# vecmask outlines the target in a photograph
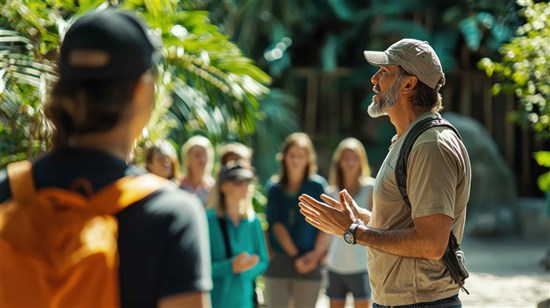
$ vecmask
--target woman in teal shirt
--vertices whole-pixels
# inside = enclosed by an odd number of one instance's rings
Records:
[[[251,182],[254,176],[253,172],[240,161],[232,161],[221,167],[217,185],[212,196],[212,202],[213,208],[207,210],[207,215],[209,227],[212,267],[213,289],[211,293],[212,307],[253,307],[253,296],[254,292],[253,283],[258,275],[262,274],[266,269],[269,261],[264,236],[260,222],[252,207],[251,196],[252,187]]]

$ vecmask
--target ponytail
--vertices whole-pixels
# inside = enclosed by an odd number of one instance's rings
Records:
[[[67,147],[71,137],[88,133],[95,133],[108,131],[116,125],[132,99],[137,79],[125,80],[109,80],[77,82],[66,80],[60,78],[53,87],[50,98],[45,107],[45,114],[56,128],[52,140],[54,150]]]

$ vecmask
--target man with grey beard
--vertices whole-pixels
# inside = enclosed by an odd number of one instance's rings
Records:
[[[413,39],[402,39],[383,51],[364,51],[367,62],[380,68],[371,79],[375,96],[367,111],[372,118],[388,115],[397,133],[392,139],[389,151],[376,178],[372,213],[357,206],[347,191],[340,191],[339,201],[322,194],[323,203],[307,195],[299,197],[301,211],[309,223],[323,231],[343,237],[350,244],[368,245],[368,268],[373,296],[374,307],[462,307],[458,296],[459,286],[450,275],[441,259],[446,250],[451,230],[460,244],[462,240],[471,179],[471,168],[468,154],[460,138],[448,127],[438,126],[430,128],[421,134],[412,147],[407,164],[407,189],[410,206],[403,199],[397,184],[395,169],[400,151],[407,135],[413,126],[421,121],[440,117],[439,112],[442,108],[440,89],[446,82],[439,58],[428,43]]]

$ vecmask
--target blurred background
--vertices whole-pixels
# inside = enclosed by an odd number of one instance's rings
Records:
[[[56,76],[55,65],[64,31],[75,18],[89,11],[115,6],[133,10],[144,17],[163,41],[163,61],[160,69],[158,101],[150,124],[137,148],[136,157],[140,160],[139,147],[147,140],[166,138],[178,149],[191,135],[206,135],[215,145],[231,141],[240,141],[252,147],[260,184],[257,210],[262,210],[261,186],[277,171],[278,163],[275,158],[283,139],[292,132],[303,131],[310,135],[316,147],[321,175],[327,177],[330,157],[338,142],[347,137],[356,137],[365,144],[374,176],[380,166],[395,131],[388,118],[371,119],[365,112],[373,94],[370,78],[378,68],[367,65],[362,50],[383,50],[399,39],[409,37],[428,41],[439,54],[448,82],[442,89],[445,116],[459,129],[471,156],[473,173],[471,198],[468,208],[467,234],[480,239],[498,236],[514,236],[550,247],[550,7],[548,2],[528,0],[284,0],[198,0],[178,1],[116,0],[104,1],[84,0],[0,0],[0,168],[12,161],[35,158],[48,149],[51,126],[43,117],[42,106],[47,99],[47,89]],[[550,284],[545,295],[550,297]]]

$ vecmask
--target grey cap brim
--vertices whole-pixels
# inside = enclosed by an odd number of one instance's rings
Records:
[[[364,56],[367,61],[368,62],[372,65],[378,66],[389,65],[395,64],[388,56],[385,52],[381,51],[364,51]]]

